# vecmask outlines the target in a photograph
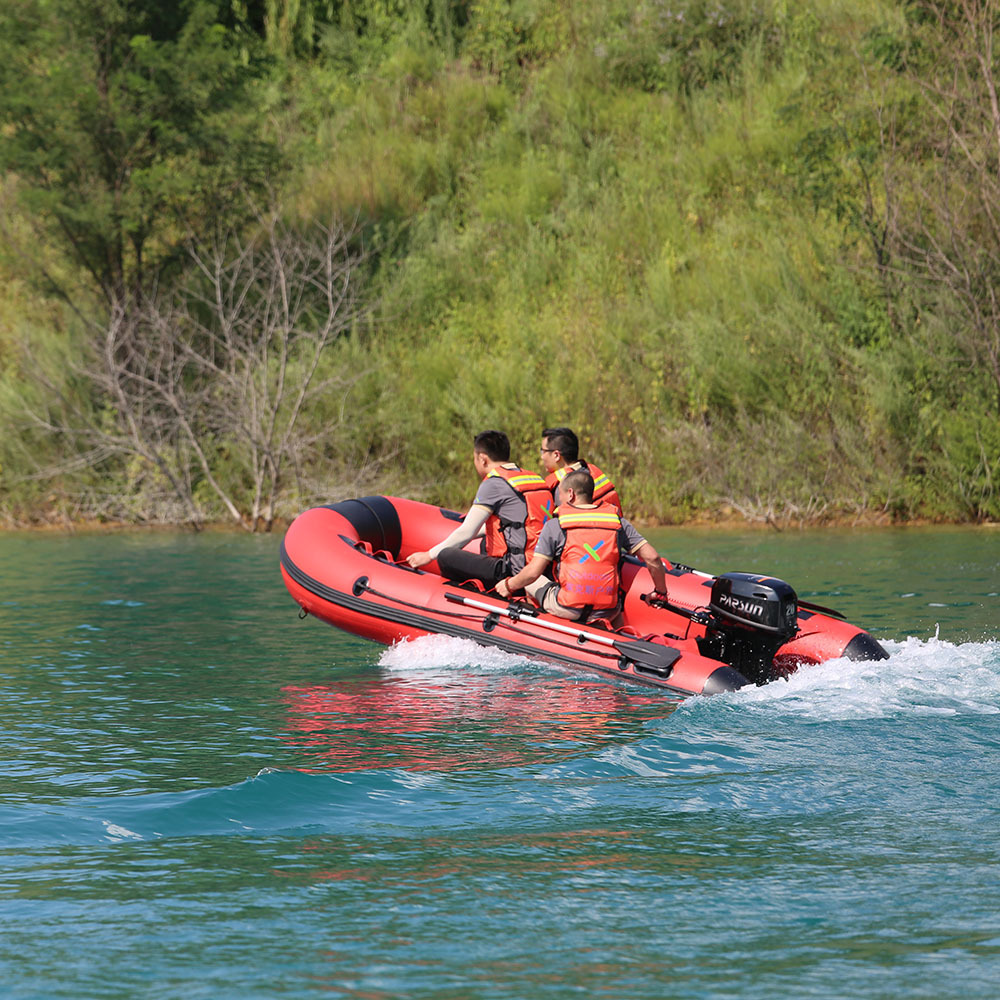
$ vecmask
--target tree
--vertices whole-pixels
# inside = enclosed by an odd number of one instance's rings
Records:
[[[66,272],[31,245],[19,248],[35,262],[51,288],[78,307],[86,283],[103,298],[105,315],[142,300],[179,258],[190,234],[211,231],[219,219],[232,218],[250,192],[259,192],[280,167],[276,147],[262,136],[254,85],[268,71],[253,37],[222,25],[211,3],[165,4],[155,0],[10,0],[0,8],[0,169],[17,176],[17,189],[40,244],[54,244],[88,280],[76,288]]]
[[[300,232],[289,229],[275,211],[262,219],[258,236],[246,242],[235,233],[206,247],[194,246],[190,251],[202,280],[176,297],[172,309],[150,313],[152,341],[177,336],[195,383],[206,388],[205,396],[195,395],[190,416],[179,406],[174,412],[204,475],[232,515],[254,527],[272,528],[279,496],[289,479],[299,476],[311,451],[332,428],[323,427],[311,435],[304,430],[301,418],[316,398],[333,393],[343,398],[363,373],[343,370],[324,361],[327,348],[357,325],[364,311],[358,285],[362,252],[354,245],[358,234],[338,220]],[[192,425],[202,424],[212,440],[232,441],[249,490],[240,509],[215,478]]]
[[[339,367],[326,358],[327,349],[356,325],[364,312],[358,284],[362,255],[354,230],[337,221],[296,232],[274,212],[261,218],[255,235],[247,240],[232,229],[216,239],[188,247],[193,268],[185,285],[170,293],[115,305],[102,338],[95,338],[82,359],[69,360],[73,382],[90,384],[108,404],[94,413],[50,379],[45,387],[59,405],[29,409],[34,425],[71,442],[64,469],[95,460],[138,460],[171,489],[186,519],[196,526],[209,519],[203,498],[212,495],[233,521],[252,530],[271,528],[281,496],[290,484],[299,485],[317,447],[335,429],[325,424],[313,432],[305,430],[303,418],[320,397],[345,398],[364,373]]]

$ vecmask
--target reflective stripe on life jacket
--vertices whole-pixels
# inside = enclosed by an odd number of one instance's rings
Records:
[[[581,461],[580,471],[588,471],[594,480],[594,488],[593,503],[607,503],[613,506],[620,516],[622,512],[621,502],[618,492],[609,477],[593,464]],[[545,481],[547,486],[555,493],[557,487],[565,476],[576,469],[570,466],[565,466],[548,475]]]
[[[544,480],[539,475],[518,468],[510,469],[499,467],[490,471],[486,476],[503,478],[526,502],[525,521],[506,520],[495,514],[491,515],[486,522],[486,553],[491,556],[519,555],[523,552],[526,560],[530,560],[543,524],[553,515],[554,505],[551,493]],[[512,541],[511,536],[517,528],[524,528],[526,538],[524,546]]]
[[[557,516],[566,538],[557,567],[557,579],[561,588],[556,599],[565,607],[605,609],[616,606],[619,598],[619,575],[621,519],[610,504],[602,504],[592,510],[565,505],[560,507]]]

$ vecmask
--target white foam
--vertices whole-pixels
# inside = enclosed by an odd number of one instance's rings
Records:
[[[933,716],[1000,714],[1000,641],[956,644],[935,637],[927,639],[910,638],[902,642],[881,641],[890,656],[889,660],[857,662],[840,658],[821,664],[804,666],[786,680],[776,681],[762,687],[749,687],[722,698],[736,707],[824,720],[878,718],[901,714]],[[378,664],[396,671],[446,672],[465,667],[487,672],[518,672],[534,660],[461,638],[433,635],[402,641],[384,651]],[[687,704],[692,708],[703,699],[691,699]]]
[[[443,668],[470,667],[493,671],[507,671],[519,669],[531,661],[520,655],[509,653],[494,647],[482,646],[469,639],[439,635],[430,635],[411,640],[405,639],[394,644],[383,652],[378,661],[380,666],[403,670],[435,670]]]
[[[430,771],[409,771],[401,769],[393,772],[393,780],[399,785],[405,788],[417,790],[440,785],[442,780],[440,775]]]
[[[803,667],[786,680],[773,682],[763,687],[743,689],[734,696],[741,702],[787,710],[800,717],[829,719],[876,718],[899,714],[928,715],[1000,714],[1000,641],[955,644],[935,638],[924,640],[912,637],[902,642],[882,642],[890,656],[889,660],[857,662],[841,658]]]
[[[102,820],[110,842],[119,843],[126,840],[143,840],[142,835],[107,820]]]

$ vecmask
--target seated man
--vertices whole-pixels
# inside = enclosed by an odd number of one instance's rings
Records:
[[[498,583],[495,590],[503,598],[522,588],[548,613],[571,620],[585,621],[592,617],[615,617],[620,609],[620,555],[625,551],[642,559],[650,573],[657,596],[666,598],[666,583],[664,566],[657,552],[628,521],[620,517],[611,505],[593,503],[594,480],[587,471],[577,470],[565,475],[561,483],[562,503],[555,517],[546,522],[542,530],[532,559],[522,571]],[[555,582],[545,579],[542,574],[555,562]]]
[[[621,500],[614,485],[606,475],[595,466],[579,459],[578,455],[579,447],[577,435],[568,427],[543,429],[540,455],[543,466],[549,474],[546,478],[546,485],[552,490],[556,507],[563,501],[560,485],[563,478],[572,471],[581,470],[589,472],[594,481],[594,501],[612,504],[620,516],[622,512]]]
[[[445,539],[428,550],[411,554],[407,561],[411,567],[419,568],[436,559],[442,575],[454,581],[478,579],[491,588],[501,579],[522,569],[532,553],[542,525],[551,508],[551,495],[542,478],[510,462],[510,444],[507,435],[498,430],[480,432],[474,439],[473,463],[482,480],[471,507],[463,522]],[[485,554],[464,551],[463,546],[480,534],[485,525]]]

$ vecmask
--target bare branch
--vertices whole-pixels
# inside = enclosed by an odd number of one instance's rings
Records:
[[[271,527],[284,490],[301,485],[303,473],[334,427],[303,428],[308,409],[320,396],[340,400],[340,423],[347,422],[347,397],[365,373],[340,370],[329,355],[330,348],[357,325],[363,314],[357,286],[362,253],[356,226],[337,221],[292,230],[276,210],[257,214],[258,228],[248,237],[232,231],[190,248],[191,266],[186,285],[164,294],[112,303],[107,324],[79,359],[70,361],[73,376],[91,386],[96,398],[105,401],[96,410],[79,404],[38,370],[50,398],[59,399],[59,417],[41,409],[33,415],[33,423],[77,442],[75,462],[86,456],[136,456],[154,470],[175,494],[193,524],[207,519],[200,498],[207,487],[232,520],[252,530]]]

